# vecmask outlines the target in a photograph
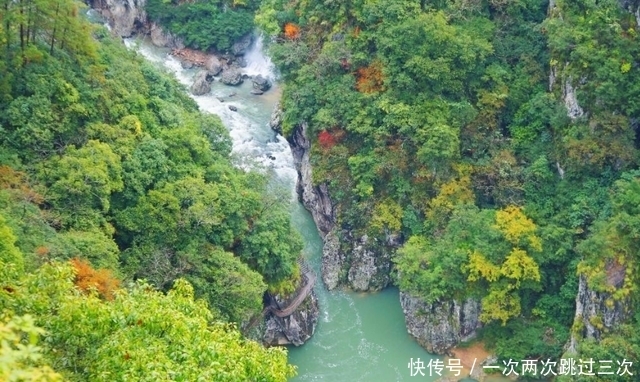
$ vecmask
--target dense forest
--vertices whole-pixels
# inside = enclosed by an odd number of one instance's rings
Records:
[[[431,303],[447,299],[479,299],[482,304],[483,339],[501,359],[558,359],[571,335],[582,339],[580,321],[574,319],[579,280],[583,276],[591,289],[608,294],[607,307],[622,303],[627,320],[599,340],[580,341],[577,358],[612,359],[636,359],[640,352],[640,318],[637,314],[640,179],[638,169],[638,132],[640,117],[640,55],[638,1],[542,1],[538,0],[368,1],[302,1],[264,0],[255,21],[274,38],[269,51],[286,85],[283,97],[283,132],[289,135],[304,124],[313,143],[312,160],[315,184],[327,184],[338,215],[339,234],[365,235],[382,245],[390,235],[400,236],[404,244],[394,253],[395,281],[401,290]],[[606,332],[601,316],[591,323]]]
[[[402,243],[393,250],[393,282],[403,291],[429,304],[449,299],[482,301],[480,338],[499,359],[559,359],[571,344],[575,359],[637,360],[640,355],[639,273],[640,257],[640,2],[636,0],[433,0],[251,0],[147,1],[147,15],[195,49],[228,52],[234,41],[258,27],[271,37],[269,51],[283,81],[283,135],[290,136],[304,125],[311,140],[314,184],[326,184],[337,212],[338,235],[367,236],[382,247],[392,235]],[[217,116],[202,114],[175,81],[125,49],[104,28],[88,25],[76,1],[3,1],[0,5],[0,339],[3,343],[0,380],[149,380],[284,381],[295,373],[282,349],[268,349],[243,338],[236,327],[261,311],[263,292],[289,291],[300,276],[296,261],[303,243],[291,225],[286,198],[276,196],[263,175],[234,168],[229,137]],[[584,324],[576,314],[576,298],[583,281],[625,320],[611,327],[598,315],[589,318],[598,335],[585,336]],[[636,376],[570,377],[587,381],[632,381]],[[346,253],[349,237],[339,237]]]
[[[202,114],[178,83],[129,51],[103,27],[89,25],[80,4],[71,0],[57,1],[4,1],[0,7],[0,282],[0,380],[183,381],[205,380],[226,381],[284,381],[295,372],[287,363],[286,352],[278,348],[267,349],[243,337],[237,327],[262,310],[263,293],[289,290],[299,276],[297,261],[303,242],[292,228],[288,210],[289,200],[270,188],[264,175],[237,169],[232,163],[230,137],[217,116]]]

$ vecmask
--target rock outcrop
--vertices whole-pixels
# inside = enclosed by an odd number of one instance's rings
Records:
[[[112,30],[116,34],[121,37],[130,37],[147,26],[147,17],[144,8],[146,0],[90,0],[90,6],[100,12],[102,16],[107,19]]]
[[[429,352],[436,354],[445,354],[453,347],[463,341],[473,338],[481,324],[479,318],[481,305],[477,300],[469,299],[462,303],[452,300],[428,304],[417,298],[401,291],[400,298],[408,332]]]
[[[584,111],[578,103],[576,95],[576,91],[572,83],[572,78],[570,77],[564,81],[562,89],[563,94],[563,98],[567,111],[567,115],[573,120],[581,117],[584,115]]]
[[[149,35],[152,42],[155,46],[162,47],[167,47],[173,49],[184,49],[185,47],[184,43],[182,39],[168,32],[165,32],[160,26],[155,23],[151,23],[149,26]]]
[[[297,193],[306,209],[310,211],[320,233],[323,238],[333,229],[335,222],[334,208],[329,195],[327,185],[323,184],[316,186],[313,185],[312,176],[312,172],[309,153],[311,144],[307,136],[307,124],[303,123],[295,129],[293,133],[288,139],[293,155],[295,164],[298,174],[298,178],[296,186]]]
[[[282,134],[282,114],[283,112],[279,101],[278,101],[275,106],[270,118],[269,125],[271,129],[280,134]]]
[[[624,308],[629,305],[627,301],[614,300],[611,293],[596,291],[589,287],[588,283],[585,276],[580,276],[578,291],[576,298],[576,309],[574,321],[574,329],[570,340],[567,346],[567,351],[571,353],[575,353],[577,349],[577,345],[579,340],[584,338],[599,341],[604,333],[608,332],[624,322],[628,319],[628,311]],[[612,285],[616,288],[620,288],[624,281],[624,270],[621,266],[609,265],[607,268],[607,273]],[[621,276],[615,278],[616,274]]]
[[[391,257],[392,252],[388,242],[384,243],[380,243],[372,242],[366,234],[356,240],[349,240],[351,247],[351,259],[347,276],[348,283],[351,288],[356,291],[373,291],[385,288],[390,282]]]
[[[247,51],[253,41],[253,36],[250,34],[248,34],[244,36],[239,40],[233,44],[231,50],[233,54],[233,55],[238,56],[244,55]]]
[[[234,86],[240,85],[243,81],[243,77],[241,71],[235,68],[231,67],[224,70],[221,77],[221,82],[227,85]]]
[[[196,75],[193,84],[190,89],[192,94],[198,96],[206,94],[211,91],[211,82],[210,84],[212,78],[208,71],[204,70],[200,70]]]
[[[210,55],[207,59],[204,64],[204,68],[213,76],[217,76],[218,75],[222,72],[223,68],[223,66],[218,57],[214,56],[215,55]]]
[[[343,272],[345,260],[345,256],[340,250],[339,240],[335,230],[330,230],[324,238],[322,261],[322,278],[325,285],[329,290],[336,288],[340,283],[341,279],[343,279]]]
[[[266,319],[265,330],[261,340],[266,346],[286,345],[291,344],[296,346],[300,346],[305,342],[314,334],[318,319],[319,314],[318,301],[313,291],[302,303],[294,313],[287,317],[281,318],[268,312]],[[278,297],[276,297],[279,303],[284,305],[285,301]]]
[[[266,78],[261,75],[258,75],[252,78],[252,80],[253,88],[260,91],[264,92],[270,89],[272,85],[270,79]]]
[[[396,239],[390,237],[382,241],[370,238],[365,235],[355,236],[348,230],[344,230],[336,226],[335,219],[338,213],[330,198],[327,183],[314,185],[312,179],[312,172],[309,155],[311,143],[307,137],[307,125],[303,123],[296,128],[288,140],[293,153],[294,160],[298,174],[297,191],[299,197],[306,209],[310,211],[322,238],[324,242],[322,264],[322,278],[326,286],[330,290],[342,284],[346,285],[356,291],[374,291],[382,289],[390,283],[391,258],[392,251],[400,244]],[[272,128],[279,130],[272,122]],[[277,121],[280,117],[272,118]]]

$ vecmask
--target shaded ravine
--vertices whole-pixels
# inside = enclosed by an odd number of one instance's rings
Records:
[[[423,381],[436,381],[436,377],[423,376],[411,377],[408,365],[411,358],[419,358],[426,365],[434,356],[429,354],[408,335],[399,301],[397,288],[389,288],[376,294],[361,294],[343,291],[326,291],[318,277],[315,287],[320,307],[320,317],[314,336],[303,346],[289,348],[289,359],[298,369],[298,375],[292,381],[403,381],[418,378]],[[280,94],[277,83],[264,96],[249,95],[251,88],[250,80],[238,87],[228,87],[216,81],[212,86],[212,93],[202,96],[192,96],[202,111],[217,114],[229,131],[233,142],[234,163],[243,168],[260,167],[272,174],[272,181],[291,190],[293,199],[297,176],[288,142],[269,128],[268,122]],[[294,225],[301,233],[305,241],[304,255],[316,274],[320,274],[322,243],[312,218],[302,205],[294,199],[291,210]],[[195,70],[185,70],[176,59],[168,55],[168,50],[154,47],[148,42],[127,40],[127,45],[141,53],[144,57],[174,74],[181,83],[188,87],[192,83]],[[272,76],[270,61],[261,53],[261,44],[257,44],[246,54],[247,63],[246,74]],[[237,107],[237,112],[231,111],[229,105]]]

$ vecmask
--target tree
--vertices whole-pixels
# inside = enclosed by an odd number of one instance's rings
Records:
[[[69,264],[51,263],[24,277],[15,291],[11,295],[0,294],[5,314],[12,311],[17,315],[31,314],[36,324],[44,329],[43,353],[53,367],[73,379],[108,381],[132,378],[142,381],[165,381],[206,379],[220,381],[257,380],[283,382],[294,374],[294,368],[286,364],[286,350],[278,348],[266,349],[257,343],[244,339],[234,326],[214,320],[204,300],[194,300],[194,291],[190,284],[180,279],[167,294],[155,290],[145,283],[137,283],[128,290],[118,290],[111,301],[104,301],[95,294],[79,294],[73,284],[74,272]],[[22,362],[22,356],[30,353],[16,353],[12,349],[9,354],[19,356],[15,361],[10,358],[8,362]],[[3,359],[0,370],[5,366]],[[25,348],[30,352],[36,349]]]
[[[2,215],[0,215],[0,280],[2,280],[2,284],[8,284],[17,280],[20,275],[24,272],[24,260],[18,248],[15,246],[16,238]]]
[[[91,139],[86,145],[78,149],[72,146],[68,148],[65,155],[54,159],[43,171],[43,176],[50,184],[49,191],[46,197],[60,212],[65,211],[62,215],[65,226],[80,228],[86,228],[91,227],[91,222],[86,220],[87,215],[92,214],[94,210],[105,212],[109,211],[111,194],[123,189],[122,176],[122,171],[120,159],[111,149],[110,145]]]
[[[63,380],[62,376],[51,369],[43,359],[42,348],[37,345],[38,337],[42,335],[45,331],[35,325],[33,317],[29,315],[13,317],[0,323],[0,342],[2,345],[0,348],[0,379],[7,382],[20,381],[47,382],[57,382]],[[24,337],[28,338],[28,342],[24,341]]]

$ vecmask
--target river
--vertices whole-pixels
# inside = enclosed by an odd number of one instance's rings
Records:
[[[315,288],[320,306],[320,317],[314,336],[303,346],[289,348],[289,361],[298,368],[298,375],[291,381],[369,381],[378,382],[419,380],[424,381],[436,381],[436,377],[430,377],[427,368],[424,375],[411,376],[409,361],[420,359],[425,365],[436,357],[426,352],[407,334],[397,288],[389,288],[379,293],[363,294],[346,291],[327,291],[319,278]],[[272,174],[273,181],[292,191],[292,218],[295,226],[303,236],[305,242],[304,255],[318,274],[320,274],[322,243],[311,216],[294,197],[294,189],[297,176],[289,147],[285,139],[272,131],[267,124],[281,92],[277,83],[263,96],[250,95],[251,81],[246,81],[240,87],[230,87],[214,81],[211,94],[193,97],[203,111],[217,114],[229,131],[233,142],[234,163],[244,168],[255,167]],[[137,50],[145,57],[176,76],[179,81],[187,87],[191,85],[196,70],[185,70],[176,59],[168,55],[168,50],[156,48],[147,42],[127,40],[127,45]],[[261,74],[273,78],[273,71],[269,60],[263,55],[260,44],[256,44],[246,56],[248,65],[245,70],[251,74]],[[237,106],[237,112],[231,111],[229,105]]]

